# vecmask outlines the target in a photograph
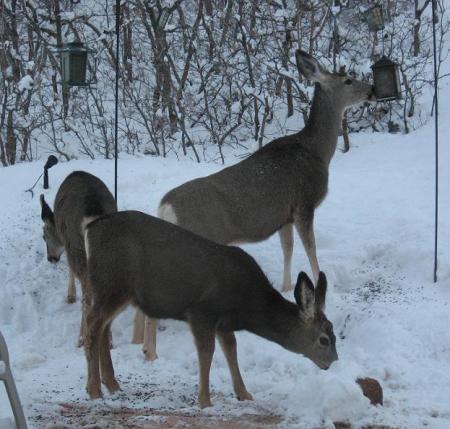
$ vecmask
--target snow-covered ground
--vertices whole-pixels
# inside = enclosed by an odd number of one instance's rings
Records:
[[[248,388],[256,400],[242,403],[234,398],[225,360],[219,348],[215,354],[211,375],[214,407],[200,411],[196,405],[197,385],[197,356],[188,326],[180,322],[164,321],[165,330],[159,333],[159,359],[153,363],[144,362],[140,347],[130,344],[133,311],[129,308],[113,324],[114,349],[112,353],[116,371],[123,390],[117,394],[92,403],[85,392],[86,365],[83,351],[76,347],[81,303],[69,304],[65,302],[68,273],[65,259],[55,266],[47,262],[41,227],[39,198],[24,192],[42,171],[42,162],[0,169],[0,326],[9,346],[15,378],[31,427],[40,428],[59,421],[76,427],[100,422],[117,409],[138,409],[129,416],[131,427],[168,419],[171,411],[197,417],[281,416],[281,423],[272,423],[274,427],[328,428],[335,421],[349,421],[356,427],[371,423],[403,428],[450,428],[450,226],[450,124],[441,123],[440,219],[438,284],[432,283],[434,225],[434,137],[432,123],[408,136],[367,134],[352,135],[353,147],[347,155],[337,152],[331,166],[329,195],[316,213],[316,232],[319,260],[328,277],[327,315],[334,325],[340,359],[327,371],[321,371],[305,358],[291,353],[272,343],[245,332],[237,333],[240,366]],[[154,214],[160,199],[166,191],[186,180],[220,170],[220,165],[146,157],[121,159],[119,165],[119,208],[137,209]],[[45,192],[48,201],[52,202],[59,184],[70,171],[81,169],[97,174],[113,190],[113,162],[81,160],[58,164],[50,172],[51,189]],[[274,236],[266,242],[242,246],[253,255],[277,287],[282,280],[282,257],[278,237]],[[384,407],[373,407],[363,395],[354,379],[368,376],[379,379],[384,391]],[[311,270],[298,238],[295,245],[293,277],[300,269]],[[11,427],[9,404],[0,386],[0,429]],[[450,104],[444,99],[440,118],[450,117]],[[77,420],[71,419],[66,409],[79,410]]]

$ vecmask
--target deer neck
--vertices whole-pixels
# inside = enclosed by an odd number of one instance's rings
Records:
[[[312,106],[308,120],[302,132],[305,139],[305,143],[313,154],[319,158],[328,166],[336,150],[338,134],[341,125],[344,108],[329,95],[316,82]]]
[[[289,350],[292,350],[291,342],[288,334],[294,327],[298,325],[300,321],[299,310],[298,306],[282,297],[277,291],[273,291],[266,298],[265,302],[254,306],[255,310],[246,314],[245,329],[259,336],[276,343]]]

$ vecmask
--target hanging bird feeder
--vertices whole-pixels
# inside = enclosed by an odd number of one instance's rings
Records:
[[[369,26],[369,30],[374,32],[379,31],[384,29],[384,18],[383,9],[381,5],[375,5],[364,12],[365,19]]]
[[[398,64],[392,61],[385,56],[382,56],[375,64],[371,66],[373,72],[375,93],[376,97],[378,101],[390,101],[398,99],[401,99],[401,90]]]
[[[87,58],[88,52],[93,52],[86,48],[82,42],[78,41],[63,44],[59,50],[61,61],[61,70],[62,82],[64,86],[87,86],[90,84],[86,80]]]

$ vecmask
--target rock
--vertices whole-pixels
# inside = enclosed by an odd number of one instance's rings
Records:
[[[372,405],[383,405],[383,393],[382,388],[379,382],[372,378],[359,378],[355,381],[360,385],[364,395],[369,399]]]

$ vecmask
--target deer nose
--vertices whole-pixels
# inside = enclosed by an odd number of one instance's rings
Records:
[[[57,263],[59,260],[59,258],[57,257],[52,256],[48,256],[47,258],[49,262],[53,263]]]

